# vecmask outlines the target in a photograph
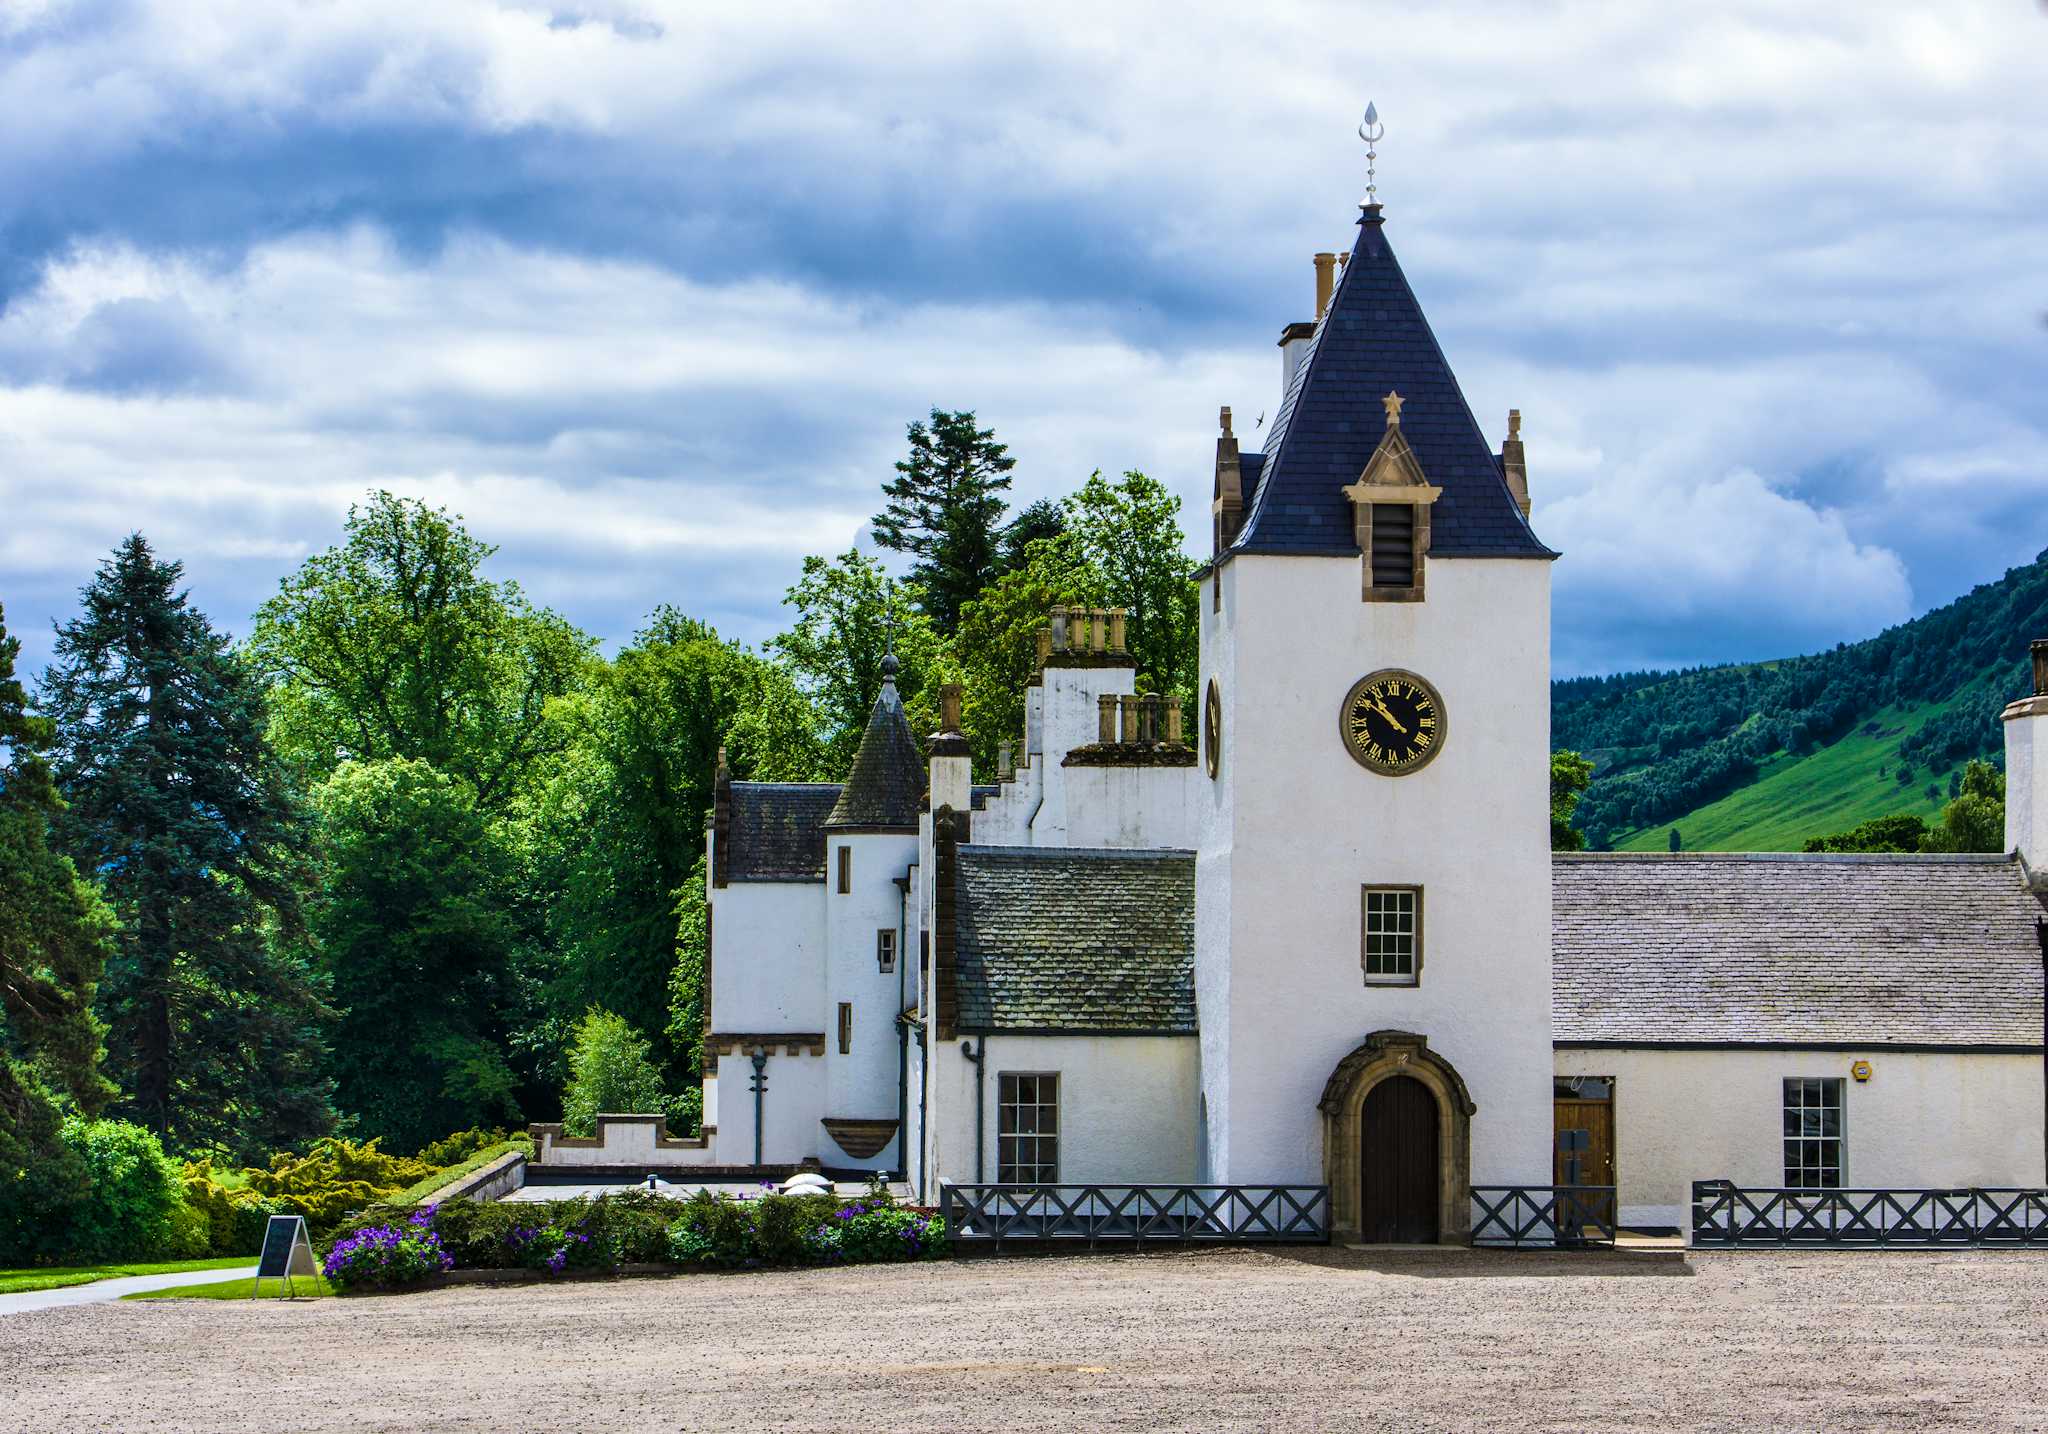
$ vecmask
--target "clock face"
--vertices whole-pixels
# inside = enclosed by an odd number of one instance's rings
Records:
[[[1427,681],[1405,670],[1385,669],[1361,678],[1347,694],[1340,715],[1340,730],[1348,752],[1366,769],[1385,775],[1401,775],[1417,770],[1434,757],[1445,739],[1445,716],[1441,697]]]
[[[1213,677],[1207,687],[1204,708],[1204,741],[1207,773],[1213,780],[1219,776],[1222,715],[1222,706],[1219,687]]]

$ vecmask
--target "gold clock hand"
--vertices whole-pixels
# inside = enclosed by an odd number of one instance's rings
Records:
[[[1375,700],[1372,705],[1379,713],[1395,730],[1403,735],[1407,735],[1407,729],[1387,708],[1382,701]]]

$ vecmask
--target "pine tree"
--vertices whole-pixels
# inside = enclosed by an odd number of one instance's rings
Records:
[[[20,642],[8,635],[0,612],[0,1227],[8,1224],[9,1193],[26,1182],[48,1186],[66,1161],[56,1133],[66,1109],[93,1114],[114,1092],[99,1073],[103,1032],[92,1012],[95,989],[112,946],[113,917],[92,887],[79,879],[71,862],[50,847],[50,826],[63,810],[43,755],[55,738],[50,721],[29,712],[25,690],[14,672]]]
[[[326,1130],[333,1120],[316,1027],[326,1014],[303,956],[299,898],[309,831],[278,762],[265,741],[266,704],[253,677],[177,586],[183,566],[159,560],[138,533],[121,544],[82,593],[82,613],[58,629],[54,661],[43,681],[43,703],[56,725],[55,774],[68,808],[57,823],[64,847],[82,869],[98,877],[123,928],[99,992],[99,1008],[110,1030],[108,1068],[123,1090],[114,1110],[151,1128],[175,1149],[218,1149],[249,1156]]]
[[[916,420],[908,426],[909,456],[894,465],[899,476],[882,486],[888,503],[871,522],[875,539],[882,547],[916,556],[910,575],[922,590],[922,607],[943,635],[951,635],[963,604],[976,596],[1003,568],[1005,499],[1015,461],[990,429],[978,429],[973,411],[947,412],[934,408],[928,423]]]

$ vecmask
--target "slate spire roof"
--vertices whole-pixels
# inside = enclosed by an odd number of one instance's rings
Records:
[[[1387,240],[1379,205],[1361,215],[1358,241],[1271,427],[1265,454],[1243,456],[1248,512],[1230,553],[1357,554],[1353,517],[1342,489],[1358,480],[1387,428],[1382,399],[1396,392],[1405,400],[1400,425],[1429,482],[1444,490],[1432,509],[1430,555],[1442,557],[1555,557],[1531,532],[1506,484],[1496,455],[1478,425]]]
[[[898,661],[891,652],[883,661],[883,683],[847,779],[825,824],[826,828],[873,827],[916,830],[926,784],[924,763],[912,733],[894,680]]]

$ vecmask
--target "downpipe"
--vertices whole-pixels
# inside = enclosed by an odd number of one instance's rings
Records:
[[[976,1069],[975,1184],[985,1183],[984,1166],[985,1117],[985,1063],[986,1033],[977,1036],[973,1043],[963,1041],[960,1046],[963,1057],[973,1063]]]
[[[754,1164],[757,1169],[763,1164],[763,1127],[764,1097],[767,1086],[765,1072],[767,1057],[765,1048],[756,1046],[750,1054],[753,1073],[751,1089],[754,1096]]]

